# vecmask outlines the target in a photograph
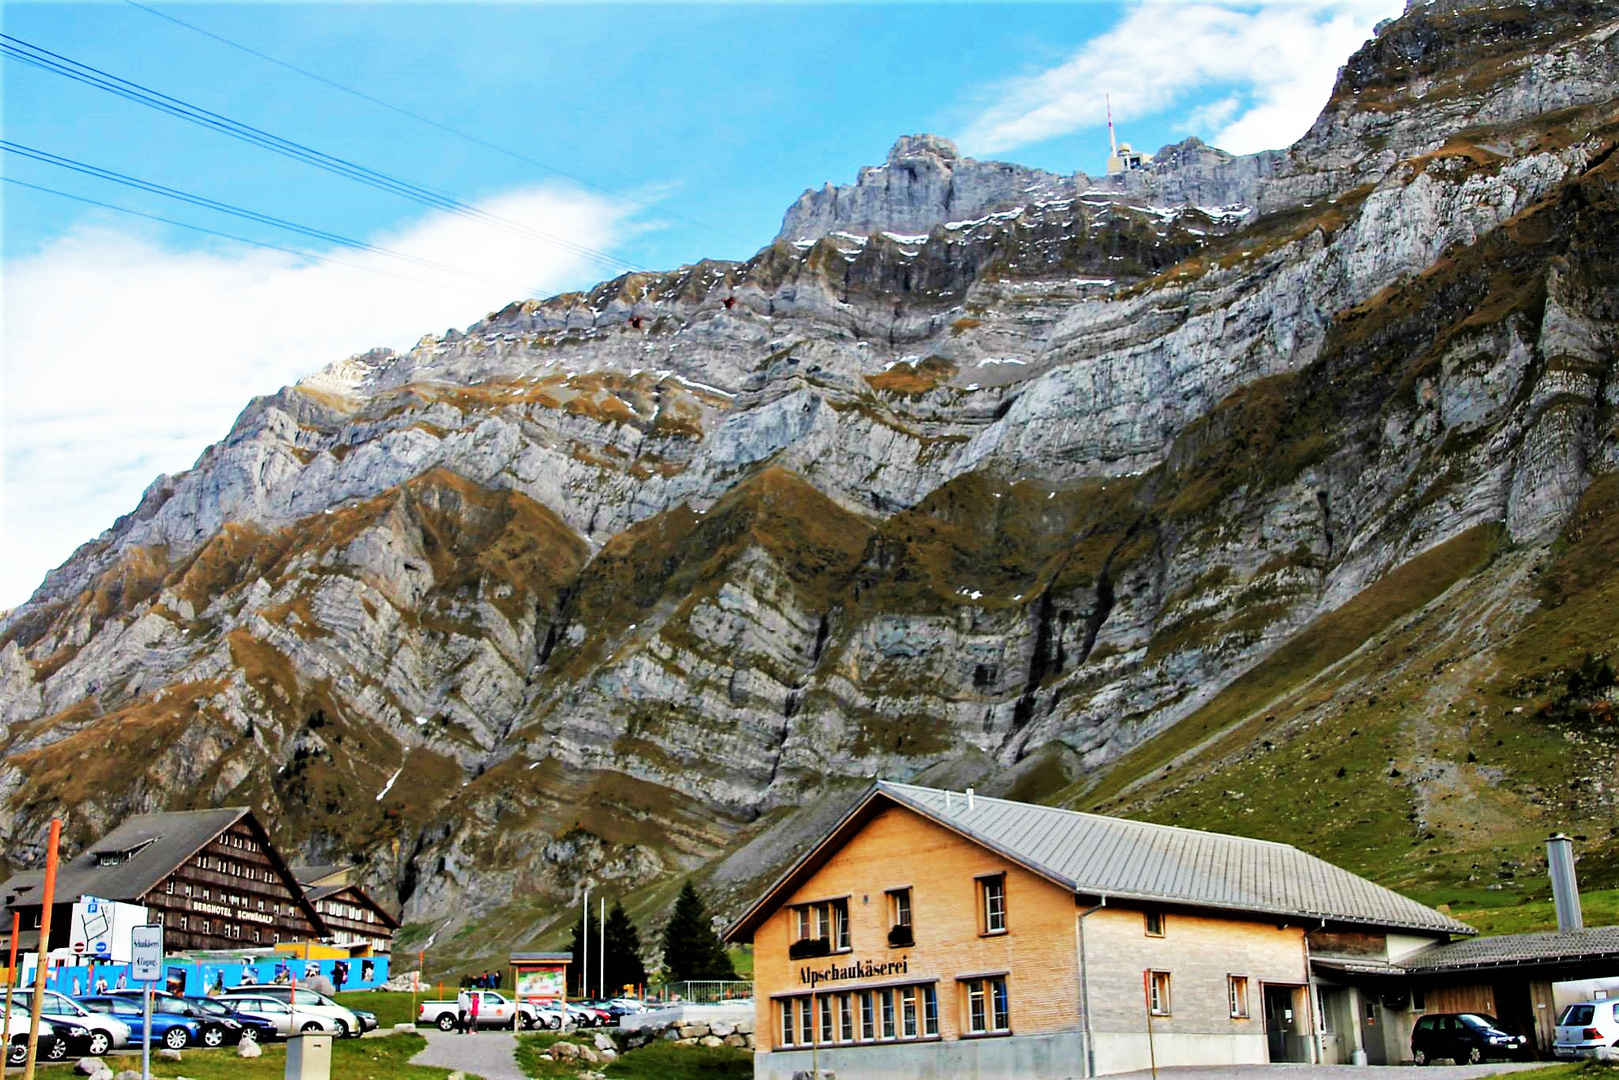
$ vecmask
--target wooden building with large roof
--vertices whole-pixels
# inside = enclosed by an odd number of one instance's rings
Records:
[[[320,915],[252,812],[242,807],[142,814],[129,818],[58,868],[49,948],[68,947],[72,905],[83,896],[146,905],[153,921],[164,925],[165,948],[170,952],[267,947],[283,942],[318,940],[328,934]],[[37,947],[42,908],[43,870],[19,872],[0,886],[6,914],[21,914],[20,948]]]

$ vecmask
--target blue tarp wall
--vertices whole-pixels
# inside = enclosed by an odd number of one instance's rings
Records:
[[[338,991],[369,989],[386,982],[389,976],[389,957],[380,956],[372,958],[337,960],[330,959],[306,960],[294,957],[278,957],[247,961],[192,961],[179,958],[165,961],[166,988],[173,992],[201,996],[213,990],[242,985],[305,982],[318,975],[328,979]],[[131,987],[128,964],[101,964],[54,967],[47,972],[47,986],[73,996]]]

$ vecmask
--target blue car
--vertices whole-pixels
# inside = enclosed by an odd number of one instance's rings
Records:
[[[211,1048],[237,1044],[245,1039],[257,1040],[268,1023],[249,1024],[232,1010],[208,998],[179,996],[165,991],[158,991],[153,994],[153,1013],[192,1018],[201,1024],[201,1045]],[[125,998],[140,1005],[142,992],[138,990],[113,991],[112,996]]]
[[[152,1018],[152,1041],[175,1050],[201,1042],[204,1024],[196,1017],[162,1012],[154,1008]],[[138,997],[125,997],[113,995],[97,995],[77,998],[81,1005],[92,1011],[111,1015],[127,1024],[131,1030],[131,1045],[138,1045],[146,1039],[142,1004]]]

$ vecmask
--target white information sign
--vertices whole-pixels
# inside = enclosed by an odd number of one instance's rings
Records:
[[[131,932],[132,957],[131,980],[135,982],[156,982],[162,977],[163,949],[163,927],[159,924],[134,925]]]

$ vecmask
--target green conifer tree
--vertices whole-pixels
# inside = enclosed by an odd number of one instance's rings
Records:
[[[620,900],[615,902],[608,912],[605,929],[606,986],[605,993],[610,997],[622,994],[624,986],[639,987],[647,981],[647,975],[641,955],[641,943],[637,929],[630,920]]]
[[[664,931],[663,942],[664,978],[669,981],[736,979],[736,974],[722,944],[713,930],[708,914],[689,878],[683,885]]]

